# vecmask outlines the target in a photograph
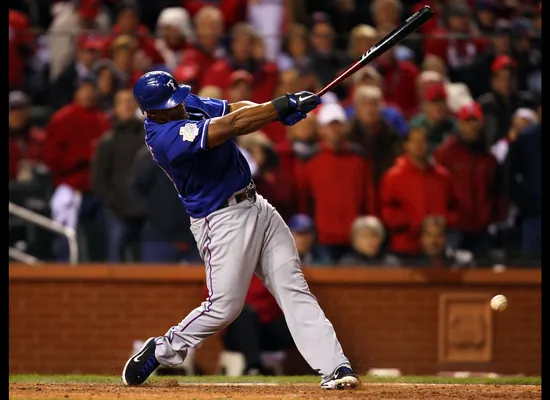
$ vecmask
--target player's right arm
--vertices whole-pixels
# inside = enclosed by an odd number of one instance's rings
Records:
[[[271,122],[279,121],[286,125],[293,125],[305,117],[307,113],[316,108],[321,101],[319,97],[309,92],[302,92],[294,94],[290,94],[285,95],[266,103],[245,106],[224,116],[211,119],[207,129],[205,142],[207,148],[213,148],[232,138],[252,133],[260,129]]]

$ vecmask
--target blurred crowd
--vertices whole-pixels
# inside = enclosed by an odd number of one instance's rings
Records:
[[[86,0],[74,1],[32,0],[9,2],[9,163],[10,201],[78,230],[82,261],[199,263],[200,259],[189,229],[189,219],[171,182],[153,162],[144,142],[143,116],[136,107],[130,88],[143,72],[160,69],[172,73],[178,82],[190,84],[198,96],[264,102],[288,92],[319,90],[410,15],[427,3],[436,15],[416,33],[322,97],[324,103],[305,120],[290,128],[276,122],[238,142],[250,165],[259,192],[273,204],[289,224],[304,265],[448,266],[537,265],[541,247],[541,166],[540,162],[541,22],[540,1],[450,0],[401,1],[397,0],[167,0],[145,1]],[[67,259],[66,241],[14,218],[10,222],[11,245],[45,260]]]

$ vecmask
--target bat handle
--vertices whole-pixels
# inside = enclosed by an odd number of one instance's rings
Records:
[[[323,88],[316,93],[316,96],[320,97],[322,96],[331,89],[331,86],[327,86]]]

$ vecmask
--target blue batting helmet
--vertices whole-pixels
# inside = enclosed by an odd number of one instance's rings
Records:
[[[138,105],[142,112],[153,110],[169,109],[174,107],[183,102],[189,93],[191,88],[187,85],[178,85],[174,78],[169,73],[162,71],[151,71],[141,76],[134,85],[133,90],[134,97]]]

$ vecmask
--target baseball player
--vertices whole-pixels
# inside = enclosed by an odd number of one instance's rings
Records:
[[[199,97],[190,93],[190,86],[178,85],[172,76],[166,72],[152,71],[139,78],[133,90],[137,104],[145,116],[146,143],[154,160],[172,181],[191,219],[191,229],[206,267],[206,279],[209,295],[203,303],[163,336],[149,338],[135,355],[126,362],[121,378],[126,385],[138,385],[143,383],[159,365],[174,366],[183,363],[188,350],[230,324],[241,312],[253,273],[260,277],[283,311],[295,344],[309,365],[321,375],[321,387],[327,389],[356,388],[360,383],[341,347],[332,325],[325,316],[316,299],[311,293],[301,271],[296,247],[290,231],[277,211],[256,191],[247,162],[235,144],[235,137],[255,132],[271,122],[277,121],[290,126],[301,120],[321,103],[320,98],[309,92],[290,93],[266,103],[258,104],[246,101],[230,104],[224,100]]]

